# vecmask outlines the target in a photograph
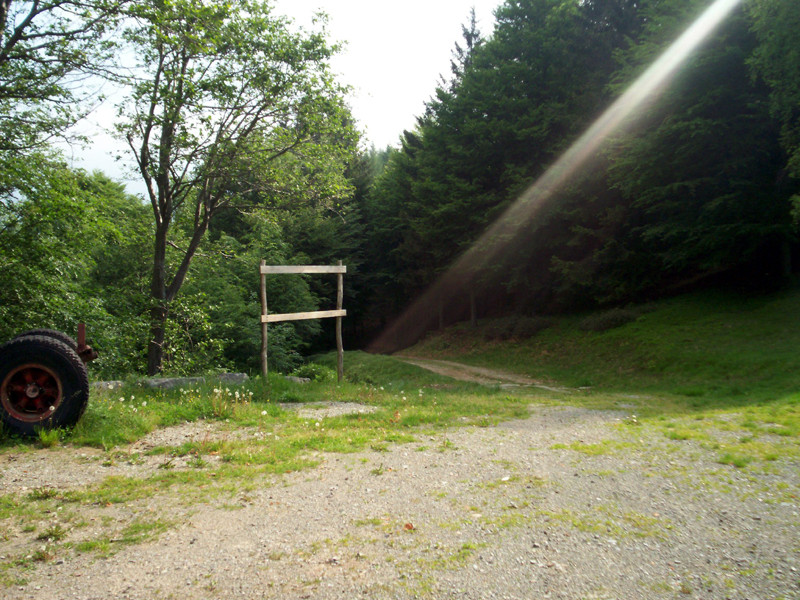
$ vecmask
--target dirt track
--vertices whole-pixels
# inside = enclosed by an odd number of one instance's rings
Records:
[[[529,377],[499,370],[463,364],[451,361],[405,356],[395,356],[400,360],[455,379],[487,385],[514,386],[532,387],[550,391],[565,391],[565,389],[546,385]]]

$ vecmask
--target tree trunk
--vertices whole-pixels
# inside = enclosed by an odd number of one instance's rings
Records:
[[[154,376],[160,374],[163,368],[163,357],[167,312],[167,307],[164,303],[153,306],[150,311],[151,324],[150,333],[151,339],[148,348],[148,359],[147,372],[149,376]]]
[[[163,362],[166,324],[170,304],[177,294],[187,275],[189,266],[208,228],[211,212],[206,210],[202,219],[197,223],[189,244],[170,284],[166,285],[166,256],[167,236],[169,228],[169,221],[165,219],[162,226],[157,227],[155,239],[153,274],[151,285],[151,297],[152,305],[150,310],[151,330],[151,339],[148,349],[148,375],[152,376],[160,373],[163,369]]]
[[[148,348],[148,357],[147,372],[150,377],[159,374],[163,368],[163,357],[168,304],[166,296],[166,253],[167,237],[169,225],[168,220],[156,227],[152,278],[151,282],[150,337],[150,342]]]

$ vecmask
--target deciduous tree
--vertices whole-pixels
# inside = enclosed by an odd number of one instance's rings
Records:
[[[130,0],[38,0],[34,1],[2,0],[0,6],[0,159],[8,153],[27,153],[56,136],[60,136],[92,107],[91,96],[97,93],[97,87],[87,83],[88,75],[106,73],[107,61],[113,42],[110,32],[114,30],[121,8]]]
[[[268,4],[258,1],[207,3],[200,0],[151,0],[132,6],[129,16],[133,23],[126,35],[136,60],[131,94],[120,110],[119,130],[133,153],[152,208],[155,225],[152,283],[151,336],[147,370],[152,374],[161,370],[167,314],[189,271],[189,266],[219,209],[257,197],[294,197],[302,192],[309,174],[327,174],[325,199],[346,192],[346,185],[336,181],[342,170],[333,164],[354,145],[349,118],[342,101],[343,91],[331,77],[327,62],[335,51],[322,32],[294,31],[285,19],[273,15]],[[185,226],[185,238],[182,245],[175,244],[170,233],[178,220]]]

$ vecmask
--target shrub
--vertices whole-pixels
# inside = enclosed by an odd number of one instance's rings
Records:
[[[503,341],[511,339],[527,339],[551,325],[551,320],[544,317],[510,316],[494,320],[485,326],[483,331],[483,335],[486,340],[492,341],[496,340]]]
[[[527,339],[533,336],[552,325],[552,320],[545,317],[533,316],[535,317],[520,317],[515,323],[513,331],[513,337],[519,339]]]
[[[307,378],[313,381],[324,382],[337,382],[337,374],[333,369],[316,363],[306,363],[295,369],[291,374],[296,377]]]
[[[485,339],[489,341],[496,341],[494,340],[504,341],[510,339],[513,335],[517,320],[517,317],[514,316],[510,317],[505,317],[494,320],[485,326],[483,333]]]
[[[610,310],[592,315],[582,320],[578,326],[580,330],[584,331],[601,332],[620,327],[630,322],[634,322],[639,315],[638,311],[628,309],[616,308]]]

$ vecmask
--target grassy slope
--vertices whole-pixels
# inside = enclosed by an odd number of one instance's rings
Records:
[[[492,329],[492,322],[480,323],[476,329],[461,325],[431,336],[405,353],[438,358],[446,358],[528,374],[542,380],[573,387],[590,387],[596,392],[639,394],[656,394],[669,397],[687,407],[730,406],[785,399],[797,393],[800,379],[800,290],[771,295],[742,297],[719,292],[690,295],[659,302],[626,325],[602,332],[584,332],[579,326],[589,315],[556,318],[550,327],[525,340],[487,341],[485,333]]]

